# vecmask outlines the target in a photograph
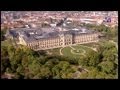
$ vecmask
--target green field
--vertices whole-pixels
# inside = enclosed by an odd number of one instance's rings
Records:
[[[76,49],[71,51],[73,51],[73,52],[77,54],[81,54],[83,51],[83,49]]]

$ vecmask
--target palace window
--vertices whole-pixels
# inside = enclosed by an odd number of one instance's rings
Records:
[[[26,45],[29,47],[29,44]]]

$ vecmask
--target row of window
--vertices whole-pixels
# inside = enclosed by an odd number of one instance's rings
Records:
[[[80,38],[84,38],[95,37],[98,35],[96,34],[92,34],[94,35],[88,35],[80,36],[76,36],[76,38],[79,37]]]
[[[65,39],[65,42],[70,42],[72,40],[70,39]]]
[[[59,42],[40,42],[38,43],[34,43],[28,44],[28,46],[39,45],[47,45],[45,44],[49,45],[48,44],[50,45],[55,44],[59,44]]]
[[[41,49],[44,48],[48,48],[60,46],[63,44],[61,43],[59,44],[54,44],[50,45],[52,44],[40,45],[36,45],[28,46],[32,49],[39,49],[37,48]],[[67,45],[71,44],[71,42],[66,42],[65,45]]]
[[[44,45],[38,46],[40,45],[30,46],[31,49],[37,49],[50,48],[60,46],[63,44],[61,43],[62,44],[49,45]],[[81,40],[74,41],[76,42],[74,43],[86,42],[94,40],[96,40],[96,38],[92,38],[94,39],[84,40],[79,41]],[[71,44],[71,42],[67,42],[67,43],[64,44],[67,45]]]
[[[38,43],[42,44],[44,43],[45,45],[47,43],[48,44],[55,43],[59,43],[59,40],[55,40],[51,41],[43,41]]]
[[[67,45],[71,44],[71,42],[66,42],[65,45]]]
[[[27,45],[29,46],[40,45],[44,45],[43,46],[47,44],[48,45],[49,44],[50,45],[59,44],[60,42],[58,39],[57,41],[53,41],[49,42],[42,41],[38,43],[31,43]],[[64,41],[66,42],[70,42],[72,40],[69,39],[67,40]],[[62,39],[61,42],[63,41]]]
[[[81,39],[79,39],[75,40],[76,43],[81,42],[85,42],[95,40],[98,38],[94,37],[93,38]]]
[[[42,47],[47,47],[60,46],[63,44],[61,43],[50,43],[52,44],[44,43],[46,44],[42,43],[43,44],[38,43],[36,44],[28,44],[29,47],[35,46]],[[92,37],[90,38],[85,38],[75,39],[75,42],[82,42],[87,41],[94,40],[98,39],[96,37]],[[71,40],[70,40],[66,42],[65,41],[65,45],[71,44]]]
[[[60,46],[63,44],[59,42],[62,42],[63,40],[56,39],[54,40],[50,41],[52,40],[41,41],[37,43],[35,42],[36,43],[32,43],[28,44],[29,47],[36,48],[42,48],[49,47]],[[93,35],[80,36],[76,36],[74,39],[74,40],[76,43],[79,42],[84,42],[92,40],[96,40],[97,39],[97,35],[95,34]],[[65,39],[65,45],[67,45],[71,44],[72,40],[71,42],[71,39]]]
[[[60,46],[60,44],[54,44],[52,45],[38,45],[30,46],[31,49],[39,49],[37,48],[41,49],[39,48],[43,49],[41,48],[47,48]]]

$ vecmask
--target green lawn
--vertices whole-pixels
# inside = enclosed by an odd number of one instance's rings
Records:
[[[84,46],[90,46],[88,45],[74,45],[76,46],[71,46],[76,50],[72,50],[72,48],[68,46],[69,47],[64,47],[61,51],[64,56],[72,58],[80,58],[82,56],[83,58],[83,52],[85,56],[85,54],[86,54],[88,50],[93,50],[87,47]],[[57,48],[53,49],[46,50],[48,51],[53,55],[60,55],[60,49],[62,48]],[[74,53],[71,53],[71,49],[72,51]],[[78,49],[79,52],[77,52]]]
[[[83,52],[83,49],[76,49],[74,50],[72,51],[79,54]]]
[[[84,55],[81,54],[83,53],[82,50],[80,50],[82,51],[78,53],[80,54],[75,54],[71,53],[71,47],[66,47],[62,49],[62,51],[63,55],[71,58],[79,58]],[[77,50],[83,49],[85,49],[80,46],[71,46],[73,47]],[[73,49],[73,51],[74,51],[74,50]]]
[[[77,56],[79,55],[73,55],[71,52],[71,48],[70,47],[66,47],[62,49],[62,52],[64,56],[72,57]]]

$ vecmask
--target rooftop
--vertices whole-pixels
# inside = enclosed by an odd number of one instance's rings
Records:
[[[65,34],[63,35],[68,34],[73,34],[71,35],[85,34],[91,33],[95,32],[92,30],[88,30],[84,28],[63,28],[65,29],[54,27],[56,28],[37,28],[39,29],[31,28],[25,28],[13,29],[9,30],[10,34],[15,37],[19,36],[18,35],[22,37],[23,37],[26,42],[31,42],[42,39],[51,38],[59,37],[60,34]]]

